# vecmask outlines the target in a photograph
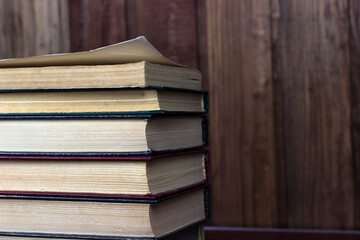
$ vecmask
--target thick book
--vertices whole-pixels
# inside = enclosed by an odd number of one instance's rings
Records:
[[[137,89],[114,89],[70,91],[27,91],[5,92],[0,93],[0,115],[23,114],[31,115],[36,114],[125,114],[144,112],[168,112],[172,113],[181,112],[204,113],[207,111],[207,95],[205,92],[187,91],[178,91],[171,89],[156,88]]]
[[[41,67],[27,67],[5,68],[0,68],[0,90],[16,90],[61,89],[108,88],[117,88],[140,87],[159,86],[184,89],[197,90],[201,90],[201,73],[197,70],[185,67],[169,66],[157,64],[153,64],[148,62],[142,61],[142,62],[122,64],[104,65],[57,66]]]
[[[197,70],[186,67],[175,63],[165,58],[147,41],[145,37],[138,37],[138,38],[85,52],[55,54],[32,57],[12,59],[4,59],[0,60],[0,90],[62,89],[117,88],[159,86],[184,89],[201,90],[201,73]]]
[[[9,240],[60,240],[71,239],[104,240],[204,240],[204,227],[202,223],[199,224],[196,224],[185,229],[178,231],[174,232],[174,233],[164,237],[154,237],[150,238],[146,237],[146,238],[140,237],[142,238],[132,237],[106,237],[104,236],[100,237],[94,236],[86,237],[75,235],[71,235],[63,236],[65,235],[43,234],[39,235],[35,234],[9,233],[0,233],[0,239]]]
[[[201,116],[182,116],[132,115],[105,115],[51,116],[23,116],[0,116],[0,154],[7,155],[98,155],[146,155],[170,151],[175,151],[186,150],[206,146],[207,142],[207,119]]]
[[[198,186],[206,183],[208,176],[208,152],[204,150],[148,156],[38,156],[0,155],[0,194],[17,195],[77,196],[90,197],[120,197],[144,199],[155,199]]]
[[[0,196],[0,235],[23,235],[43,237],[54,236],[66,238],[70,236],[81,238],[110,239],[143,238],[158,238],[165,237],[188,227],[202,222],[209,218],[210,204],[209,193],[208,188],[194,188],[189,191],[166,197],[155,200],[150,200],[98,198],[34,196],[4,195]]]

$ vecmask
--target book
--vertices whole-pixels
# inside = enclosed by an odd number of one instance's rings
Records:
[[[27,235],[47,236],[52,235],[60,237],[75,236],[86,238],[104,238],[128,237],[145,238],[164,237],[195,224],[201,223],[209,217],[209,193],[207,188],[195,188],[190,191],[155,200],[149,200],[97,198],[81,198],[32,196],[0,195],[0,231],[2,235],[8,235],[12,233]]]
[[[37,114],[74,114],[78,113],[97,114],[126,113],[126,114],[142,112],[193,112],[204,113],[207,109],[207,105],[206,94],[202,92],[184,91],[177,91],[166,89],[135,89],[127,90],[123,89],[119,90],[112,89],[110,90],[56,91],[40,91],[4,92],[0,93],[0,114],[4,115],[13,114],[26,114],[30,115]]]
[[[210,217],[210,191],[207,185],[208,175],[207,131],[207,92],[201,92],[201,73],[197,70],[177,64],[163,57],[143,36],[129,41],[85,52],[65,54],[57,54],[25,58],[0,60],[0,238],[9,239],[163,239],[171,240],[203,239],[202,223]]]
[[[18,156],[0,155],[0,194],[8,194],[66,196],[80,196],[92,197],[96,196],[107,197],[117,197],[126,195],[127,198],[155,199],[159,197],[173,194],[206,183],[208,174],[208,153],[204,150],[193,151],[152,156],[98,156]]]
[[[147,41],[145,37],[142,36],[137,38],[85,52],[56,54],[32,57],[0,60],[0,90],[59,89],[108,88],[140,87],[159,86],[184,89],[201,90],[201,74],[198,70],[177,64],[164,57]]]
[[[159,152],[170,151],[177,151],[199,147],[206,146],[207,142],[207,124],[206,118],[199,116],[171,116],[141,115],[97,115],[61,116],[19,116],[0,116],[0,154],[11,155],[17,154],[54,155],[129,155],[150,154]]]
[[[72,239],[105,240],[204,240],[204,226],[200,223],[189,227],[164,237],[155,237],[151,238],[147,237],[146,238],[140,237],[142,238],[132,237],[118,237],[92,236],[89,238],[76,235],[67,235],[69,236],[60,235],[60,236],[52,234],[46,235],[48,234],[41,234],[40,236],[36,234],[9,233],[0,233],[0,238],[6,240],[12,239],[15,240],[59,240]]]
[[[74,66],[63,66],[31,67],[0,68],[0,80],[1,84],[0,90],[20,90],[61,89],[118,88],[159,86],[174,88],[197,90],[201,90],[201,73],[191,68],[153,64],[148,62],[142,61],[143,62],[109,65],[96,65],[90,66],[86,65]]]

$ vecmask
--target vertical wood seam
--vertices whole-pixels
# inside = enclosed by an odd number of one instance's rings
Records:
[[[354,116],[353,109],[353,94],[351,90],[350,93],[351,108],[350,115],[350,127],[351,147],[352,147],[351,151],[352,155],[352,172],[354,181],[353,182],[353,188],[355,191],[356,183],[356,178],[355,180],[356,172],[356,159],[354,143],[355,143],[354,138],[353,129],[354,131],[353,120],[353,114]],[[349,84],[351,87],[353,77],[351,59],[352,59],[351,55],[352,51],[351,52],[352,46],[351,41],[352,37],[351,20],[351,12],[350,7],[351,1],[347,0],[348,12],[347,10],[348,23],[348,27],[349,49],[348,47],[349,55],[349,62],[348,66],[349,76]],[[356,225],[356,208],[353,214],[353,215],[355,223]],[[356,201],[355,192],[354,193],[354,202]]]
[[[198,1],[196,0],[194,1],[193,1],[195,13],[196,14],[195,23],[196,40],[197,50],[197,65],[199,69],[201,65],[200,54],[201,50],[200,49],[200,44],[199,37],[200,39],[199,28],[199,17]],[[206,33],[206,37],[207,39],[207,35]]]
[[[353,45],[352,42],[353,36],[351,18],[351,7],[352,5],[351,0],[347,0],[348,12],[347,10],[348,24],[348,31],[349,43],[348,41],[349,61],[348,68],[349,74],[349,82],[350,92],[349,90],[351,104],[350,119],[350,136],[351,140],[352,168],[353,181],[354,201],[354,207],[355,211],[353,213],[354,224],[355,230],[360,228],[356,225],[357,223],[357,211],[359,211],[357,208],[358,203],[356,201],[356,193],[357,181],[356,177],[357,173],[356,154],[356,149],[355,142],[356,144],[354,133],[355,129],[354,124],[354,104],[353,93],[354,89],[352,88],[352,84],[354,80],[353,78],[354,78],[352,70],[352,56],[353,52],[352,49]]]
[[[130,29],[129,22],[128,5],[128,0],[126,0],[124,1],[125,17],[125,22],[126,20],[125,27],[125,36],[126,34],[125,38],[128,40],[130,35],[130,31],[129,33]]]
[[[283,108],[284,110],[284,91],[283,86],[282,79],[279,80],[280,85],[280,89],[276,89],[276,85],[275,82],[277,77],[276,74],[276,68],[279,64],[276,58],[276,43],[274,37],[275,33],[278,39],[279,34],[275,32],[274,27],[274,1],[278,0],[270,0],[270,14],[269,18],[270,28],[270,42],[271,50],[270,48],[271,60],[271,68],[273,103],[274,133],[273,131],[274,138],[275,144],[274,142],[276,173],[276,177],[275,175],[277,190],[276,188],[277,196],[277,200],[279,200],[280,196],[280,191],[284,190],[283,197],[284,202],[282,201],[277,201],[276,212],[277,212],[277,221],[273,226],[280,227],[287,227],[288,225],[287,219],[288,195],[287,191],[288,185],[286,179],[286,158],[285,153],[286,145],[284,131],[285,130],[281,131],[281,140],[277,139],[279,128],[277,124],[279,120],[278,116],[279,112],[277,110],[276,104],[280,103],[276,100],[277,94],[281,93],[281,97],[280,115],[282,128],[284,128],[284,122],[285,124]],[[281,159],[283,164],[281,173],[282,175],[280,177],[285,180],[283,184],[285,185],[284,189],[278,189],[279,175],[279,159]],[[278,202],[284,203],[285,206],[280,206]],[[282,144],[280,151],[279,149],[279,144]],[[285,212],[282,212],[281,208],[285,209]],[[281,18],[279,14],[279,22]]]

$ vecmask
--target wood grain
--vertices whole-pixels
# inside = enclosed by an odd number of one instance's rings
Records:
[[[247,228],[241,228],[215,227],[205,226],[204,230],[205,240],[216,240],[220,239],[233,240],[275,240],[337,240],[356,240],[360,239],[360,233],[359,231],[319,230],[290,229],[281,229]]]
[[[287,212],[288,211],[287,194],[288,188],[286,176],[286,158],[285,151],[286,153],[284,121],[284,86],[281,74],[281,68],[277,67],[282,61],[282,51],[281,44],[279,23],[280,19],[279,5],[279,1],[271,1],[271,18],[269,19],[271,22],[271,37],[272,45],[271,43],[272,53],[272,78],[273,84],[274,118],[275,149],[276,155],[276,167],[277,201],[277,220],[276,227],[280,228],[284,228],[288,227],[288,223]]]
[[[131,0],[127,2],[127,26],[129,39],[142,35],[146,37],[163,55],[178,63],[196,68],[198,67],[198,56],[196,23],[195,0],[174,0],[170,1],[166,0]]]
[[[281,49],[281,58],[276,64],[275,68],[283,82],[284,98],[284,114],[288,204],[288,226],[292,228],[345,229],[354,228],[354,186],[352,168],[352,153],[350,129],[350,113],[351,107],[349,81],[349,36],[348,7],[346,1],[313,1],[281,0],[277,3],[280,20],[274,23],[273,28],[279,29],[277,38]]]
[[[213,225],[235,226],[271,227],[276,225],[277,221],[277,202],[276,166],[274,130],[274,115],[271,58],[270,5],[268,1],[214,1],[206,1],[208,39],[210,108],[210,142],[212,167],[213,205]]]
[[[30,0],[26,1],[22,0],[0,0],[1,11],[0,24],[0,48],[0,57],[5,58],[22,57],[39,55],[53,53],[68,52],[69,48],[69,34],[68,27],[67,4],[67,0]]]
[[[203,79],[202,84],[202,89],[208,91],[209,89],[209,83],[208,78],[209,80],[208,57],[209,59],[208,52],[207,29],[208,26],[207,21],[206,4],[206,0],[197,0],[196,3],[197,26],[197,33],[198,41],[197,39],[198,47],[198,69],[201,71]]]
[[[70,0],[0,0],[0,58],[18,57],[70,51],[83,51],[99,47],[142,35],[146,36],[165,56],[177,62],[201,69],[204,77],[203,88],[210,91],[210,142],[212,169],[213,201],[213,214],[211,225],[253,227],[276,227],[338,229],[360,229],[360,36],[360,4],[358,0],[270,0],[225,0]]]
[[[71,0],[69,3],[70,27],[71,39],[71,52],[85,51],[127,40],[126,23],[125,0]]]
[[[6,58],[6,48],[5,43],[6,41],[4,36],[5,36],[4,30],[5,16],[4,18],[5,14],[4,0],[0,0],[0,59],[2,58]]]
[[[354,201],[355,205],[355,228],[360,230],[360,2],[355,0],[350,0],[349,3],[350,35],[349,51],[350,53],[350,75],[351,93],[351,97],[352,122],[351,126],[353,154],[354,178],[354,183],[355,197]]]

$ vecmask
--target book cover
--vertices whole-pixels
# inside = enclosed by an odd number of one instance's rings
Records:
[[[68,235],[45,234],[23,233],[5,233],[0,232],[1,238],[5,240],[11,239],[16,240],[26,240],[24,239],[33,240],[54,240],[77,239],[100,240],[204,240],[204,234],[203,223],[198,223],[188,227],[184,229],[181,229],[167,236],[163,237],[145,238],[143,237],[139,238],[133,237],[122,237],[90,236]]]

